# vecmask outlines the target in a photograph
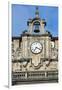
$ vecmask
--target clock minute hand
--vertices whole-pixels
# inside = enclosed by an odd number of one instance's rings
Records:
[[[34,51],[35,51],[37,47],[35,47]]]

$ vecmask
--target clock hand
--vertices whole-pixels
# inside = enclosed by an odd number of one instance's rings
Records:
[[[37,49],[42,50],[40,48],[36,47]]]
[[[35,47],[34,51],[35,51],[37,47]]]
[[[41,48],[35,47],[34,52],[37,48],[38,49],[41,50],[39,49]]]

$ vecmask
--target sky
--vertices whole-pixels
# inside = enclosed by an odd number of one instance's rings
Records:
[[[27,30],[27,26],[28,28],[27,23],[28,19],[31,18],[31,19],[35,18],[35,16],[36,6],[30,5],[24,5],[16,4],[12,4],[12,36],[20,36],[21,33],[25,30]],[[46,19],[45,20],[47,24],[45,28],[46,30],[47,31],[52,32],[50,33],[54,36],[58,36],[58,7],[48,6],[38,6],[39,13],[39,17],[42,19]]]

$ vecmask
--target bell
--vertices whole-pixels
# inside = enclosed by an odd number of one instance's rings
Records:
[[[35,33],[39,33],[41,31],[39,29],[35,29],[34,31]]]

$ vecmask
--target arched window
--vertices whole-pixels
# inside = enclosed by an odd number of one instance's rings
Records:
[[[39,33],[40,31],[40,24],[37,20],[35,23],[34,21],[33,28],[33,29],[35,33]]]

